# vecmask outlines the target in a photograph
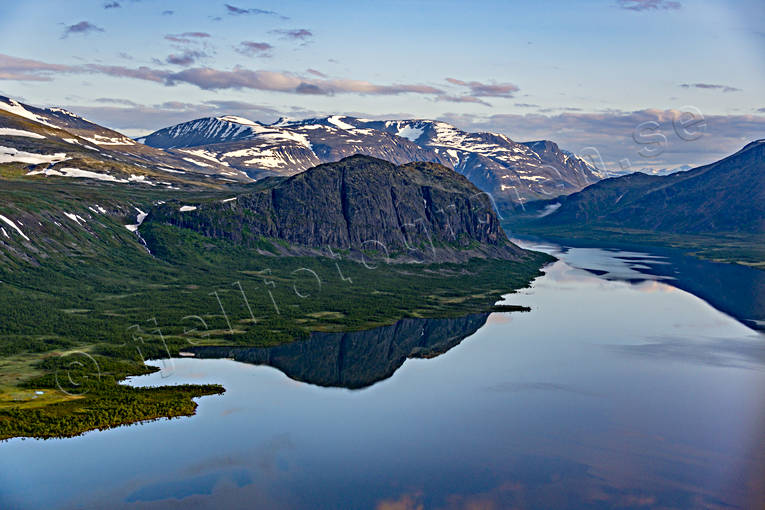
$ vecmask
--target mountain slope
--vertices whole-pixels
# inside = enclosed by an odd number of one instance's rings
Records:
[[[737,233],[746,234],[765,234],[765,140],[759,140],[749,144],[738,152],[715,163],[687,171],[664,176],[651,176],[636,174],[604,180],[583,190],[560,200],[561,207],[538,221],[542,225],[608,226],[685,234]]]
[[[243,172],[195,154],[174,153],[142,145],[118,132],[99,126],[61,108],[42,109],[0,96],[0,164],[16,175],[29,175],[43,177],[73,177],[126,183],[130,182],[164,186],[220,185],[226,182],[246,182],[251,181]]]
[[[221,201],[192,203],[169,202],[152,208],[141,230],[157,224],[167,224],[191,230],[209,237],[229,240],[242,246],[259,247],[267,239],[278,239],[289,244],[287,253],[321,253],[332,256],[334,250],[344,250],[358,254],[372,250],[387,259],[442,261],[466,260],[474,256],[521,260],[525,253],[507,240],[489,199],[464,177],[443,166],[430,163],[415,163],[397,166],[389,162],[365,156],[353,156],[334,163],[321,165],[260,190]]]

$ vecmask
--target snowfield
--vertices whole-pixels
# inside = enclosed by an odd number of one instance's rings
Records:
[[[56,153],[52,155],[47,155],[37,154],[16,150],[18,149],[0,146],[0,163],[4,163],[19,162],[29,164],[42,164],[46,163],[50,164],[65,161],[67,158],[65,153]]]
[[[37,139],[44,139],[45,136],[35,133],[28,131],[10,128],[0,128],[0,136],[15,136],[32,138]]]

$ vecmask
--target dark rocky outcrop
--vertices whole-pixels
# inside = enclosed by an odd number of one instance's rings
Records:
[[[375,251],[393,258],[435,261],[460,261],[476,256],[520,260],[524,252],[509,241],[501,228],[490,198],[481,192],[464,177],[445,167],[432,163],[414,163],[398,166],[382,160],[364,156],[353,156],[336,163],[321,165],[261,190],[240,195],[234,200],[203,203],[183,206],[175,201],[153,208],[145,224],[163,223],[193,230],[208,237],[224,239],[249,247],[261,246],[265,238],[283,240],[293,248],[319,249],[326,254],[329,248],[359,252],[363,250]]]

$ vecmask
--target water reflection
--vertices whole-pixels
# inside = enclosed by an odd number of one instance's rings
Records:
[[[765,422],[763,336],[676,286],[676,279],[639,278],[626,270],[640,272],[667,259],[598,250],[586,252],[570,250],[528,289],[505,297],[511,303],[531,307],[531,313],[497,314],[442,321],[409,321],[364,334],[318,335],[306,342],[276,349],[243,351],[237,354],[265,367],[224,359],[177,359],[171,378],[155,373],[129,381],[138,386],[218,382],[227,388],[225,395],[200,399],[197,416],[91,433],[77,438],[42,442],[13,440],[0,445],[0,508],[35,510],[40,508],[325,510],[341,508],[380,510],[618,509],[761,508],[765,497]]]
[[[691,293],[703,299],[719,310],[731,315],[753,329],[765,330],[765,271],[737,264],[718,263],[700,259],[669,248],[654,248],[642,247],[640,252],[600,247],[581,247],[574,241],[571,245],[563,246],[530,238],[513,239],[525,247],[551,253],[564,259],[570,265],[607,279],[639,283],[652,280],[659,281]]]
[[[446,352],[474,333],[485,324],[489,314],[475,314],[453,319],[404,319],[393,325],[364,331],[340,333],[314,333],[308,340],[267,348],[215,347],[197,347],[190,350],[199,358],[226,358],[257,365],[267,365],[279,369],[292,379],[320,386],[356,389],[364,388],[389,377],[409,358],[430,358]]]

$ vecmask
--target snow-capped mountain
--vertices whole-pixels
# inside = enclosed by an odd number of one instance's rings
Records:
[[[491,193],[498,203],[509,204],[574,192],[598,180],[597,176],[585,162],[548,141],[518,143],[501,134],[465,132],[448,123],[429,120],[405,120],[377,121],[344,116],[333,116],[300,120],[281,119],[273,124],[264,124],[239,117],[228,116],[195,120],[160,130],[138,140],[148,145],[211,158],[221,163],[247,171],[251,176],[270,175],[291,175],[321,163],[332,162],[354,154],[364,154],[401,164],[413,161],[428,161],[441,163],[465,175],[481,189]]]
[[[446,162],[430,150],[424,149],[411,141],[380,130],[355,127],[342,121],[340,116],[294,121],[283,119],[269,125],[234,116],[225,116],[199,119],[160,130],[137,140],[147,145],[212,159],[222,164],[247,171],[253,177],[268,175],[291,175],[325,162],[333,162],[355,154],[364,154],[400,164],[416,161]]]
[[[676,167],[670,168],[643,167],[636,171],[650,175],[668,175],[674,173],[687,171],[693,168],[691,165],[684,164],[686,165],[680,165]],[[636,170],[630,170],[624,174],[633,172]]]
[[[467,177],[481,189],[492,193],[498,202],[513,203],[565,194],[577,191],[600,179],[589,165],[569,152],[561,150],[554,142],[540,141],[520,143],[514,141],[505,135],[487,132],[467,132],[445,122],[426,120],[368,121],[355,119],[355,124],[383,130],[411,140],[423,147],[429,148],[441,157],[445,157],[453,168]]]
[[[217,186],[227,182],[244,182],[270,175],[289,176],[323,163],[333,162],[359,153],[399,164],[420,161],[441,163],[464,175],[482,190],[490,193],[500,208],[511,207],[519,203],[571,193],[597,181],[598,177],[585,162],[548,141],[519,143],[502,134],[466,132],[448,123],[430,120],[370,120],[338,115],[300,120],[282,119],[270,125],[233,115],[198,119],[162,129],[144,137],[133,140],[116,131],[100,126],[62,108],[38,108],[0,96],[0,163],[12,165],[18,174],[45,177],[79,177],[119,182],[139,182],[156,185],[199,184],[199,179],[213,179]]]
[[[139,183],[150,185],[176,186],[186,184],[198,184],[200,179],[206,180],[212,178],[243,182],[251,180],[244,172],[200,155],[167,151],[143,145],[116,131],[100,126],[62,108],[40,108],[24,104],[12,99],[0,96],[0,162],[16,173],[39,177],[69,177],[86,178],[112,182]]]

